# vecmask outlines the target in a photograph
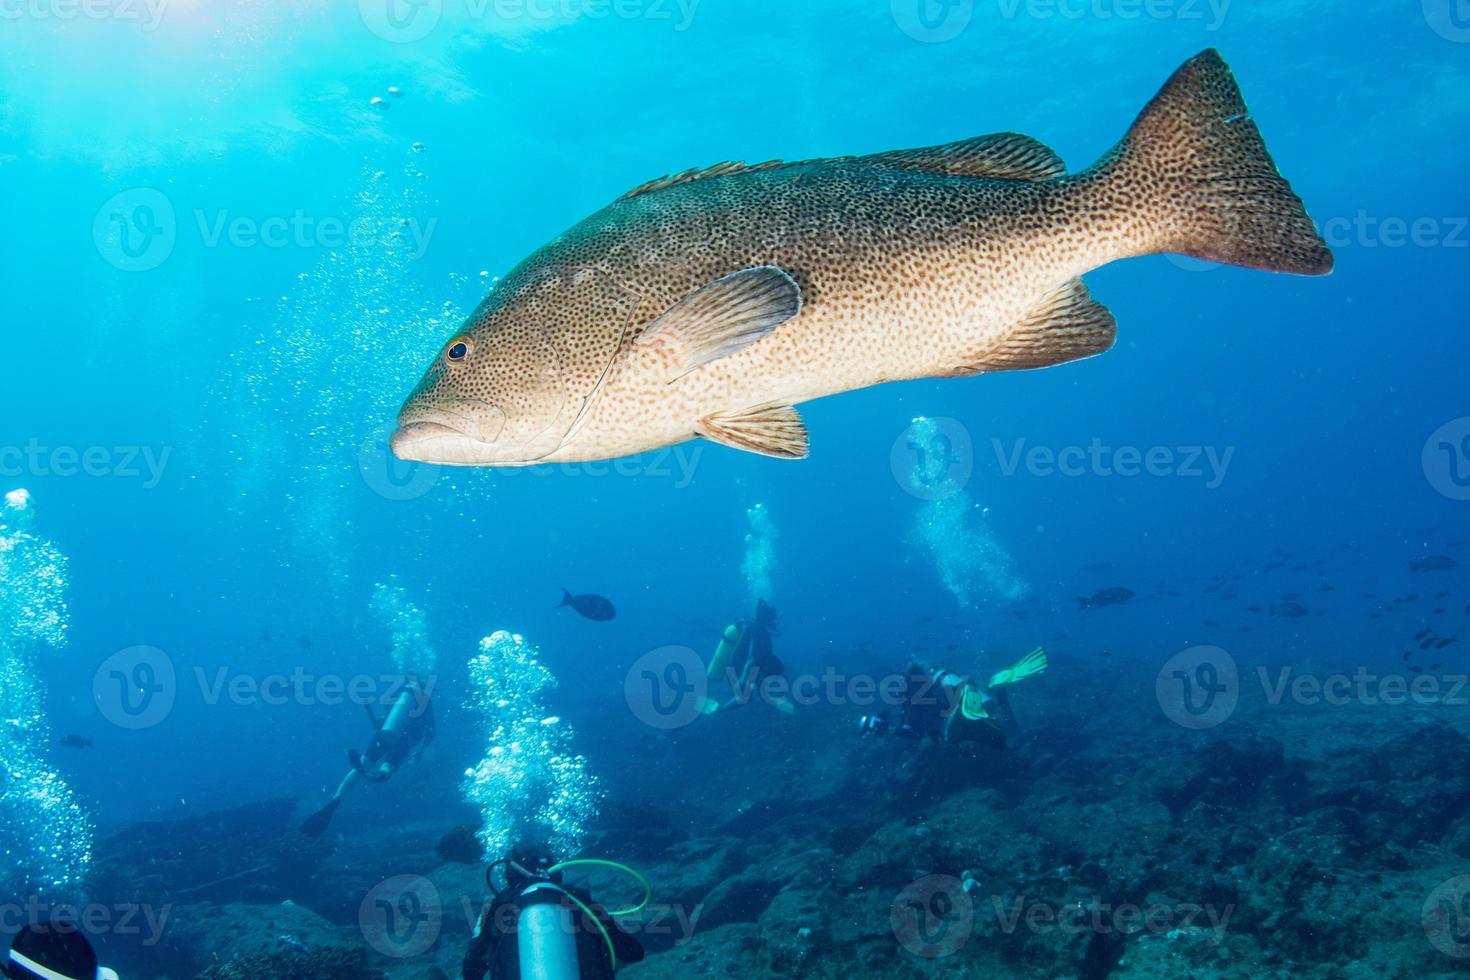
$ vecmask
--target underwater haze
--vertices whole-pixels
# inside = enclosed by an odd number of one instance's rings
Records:
[[[548,872],[596,910],[562,903],[580,966],[545,965],[545,977],[1211,977],[1456,977],[1470,968],[1470,318],[1459,291],[1470,274],[1470,8],[1461,0],[397,0],[0,0],[0,192],[6,229],[0,336],[0,933],[71,920],[122,978],[500,977],[535,944],[512,913],[483,969],[461,963],[505,856],[612,860]],[[1216,48],[1250,106],[1218,125],[1254,126],[1336,262],[1330,276],[1292,275],[1279,254],[1239,267],[1171,252],[1088,266],[1086,289],[1118,322],[1110,351],[1048,367],[875,384],[798,405],[811,443],[803,460],[741,450],[740,439],[694,438],[635,456],[515,467],[447,467],[398,459],[389,443],[424,373],[454,370],[452,346],[523,259],[647,180],[725,161],[829,160],[1023,132],[1081,173],[1106,157],[1176,70],[1212,72]],[[880,306],[906,282],[956,322],[875,318],[852,360],[962,329],[971,312],[907,252],[871,283],[837,236],[822,256],[846,288]],[[911,165],[916,179],[1036,185],[969,145]],[[1253,207],[1252,180],[1184,147],[1234,207]],[[906,186],[896,168],[832,212],[843,223]],[[756,342],[779,343],[831,295],[790,269],[803,311]],[[1280,198],[1264,217],[1227,213],[1223,236],[1291,224]],[[772,171],[708,175],[649,194],[691,194]],[[1041,210],[1016,218],[1023,253],[1043,254]],[[732,219],[715,214],[689,252],[713,251]],[[1118,207],[1145,209],[1150,187],[1119,186]],[[874,232],[896,239],[925,219],[902,214]],[[978,267],[1001,274],[1017,253],[996,251]]]

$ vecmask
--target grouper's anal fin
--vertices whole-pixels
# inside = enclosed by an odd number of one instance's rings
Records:
[[[998,133],[925,148],[884,152],[863,158],[876,163],[934,173],[999,180],[1011,180],[1035,182],[1048,180],[1065,175],[1067,169],[1061,158],[1046,145],[1028,136],[1014,133]]]
[[[1095,300],[1080,279],[1073,279],[1053,291],[1026,317],[997,342],[949,372],[954,377],[990,372],[1046,367],[1105,353],[1116,341],[1116,321],[1111,311]]]

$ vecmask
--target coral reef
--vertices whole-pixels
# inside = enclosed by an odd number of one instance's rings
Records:
[[[804,709],[800,723],[768,714],[730,712],[651,745],[632,739],[608,744],[602,764],[621,767],[629,782],[597,817],[580,810],[582,853],[632,860],[650,880],[656,901],[624,924],[643,941],[649,958],[619,972],[629,980],[767,976],[797,978],[1007,976],[1020,980],[1286,977],[1309,980],[1463,976],[1470,958],[1457,937],[1465,857],[1470,853],[1470,725],[1443,704],[1385,716],[1380,708],[1241,705],[1228,725],[1202,733],[1168,723],[1137,676],[1110,681],[1084,664],[1059,658],[1055,670],[1013,697],[1025,737],[1012,751],[928,748],[855,737],[853,709],[826,704]],[[181,977],[189,969],[236,967],[262,979],[302,976],[303,962],[329,977],[342,947],[369,951],[351,967],[401,980],[453,976],[486,891],[483,866],[441,862],[434,841],[464,820],[452,799],[421,801],[432,818],[417,826],[387,826],[316,863],[313,874],[277,866],[257,877],[209,883],[224,865],[187,873],[180,864],[232,838],[236,855],[271,854],[270,835],[245,832],[252,822],[281,828],[286,818],[272,808],[136,829],[100,844],[98,866],[135,880],[111,895],[160,896],[184,890],[159,949],[138,951],[143,975]],[[383,957],[358,928],[359,908],[374,885],[389,875],[407,875],[436,900],[436,941],[412,957]],[[526,641],[504,635],[485,651],[501,681],[480,680],[488,697],[515,671],[538,693],[549,684]],[[497,707],[494,746],[542,730],[539,700],[532,712]],[[536,799],[557,801],[556,780],[500,760],[483,774],[537,790]],[[591,877],[598,898],[618,904],[626,883]],[[495,831],[535,826],[545,818],[532,806]],[[738,748],[712,762],[710,751],[721,745]],[[220,962],[202,962],[200,950],[220,951]],[[638,801],[662,812],[654,821]]]

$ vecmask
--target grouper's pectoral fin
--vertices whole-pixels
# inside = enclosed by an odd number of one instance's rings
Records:
[[[740,450],[783,459],[804,459],[809,453],[808,431],[797,409],[789,405],[765,405],[731,416],[712,416],[702,419],[697,427],[698,434],[712,441]]]
[[[1001,339],[953,371],[953,375],[969,375],[988,372],[1046,367],[1100,354],[1111,348],[1116,340],[1116,322],[1111,312],[1093,298],[1081,280],[1076,278],[1059,287]]]
[[[668,359],[664,380],[671,382],[698,368],[751,346],[800,312],[802,304],[800,288],[787,273],[773,266],[758,266],[730,274],[703,286],[681,299],[651,323],[639,337],[634,347]]]

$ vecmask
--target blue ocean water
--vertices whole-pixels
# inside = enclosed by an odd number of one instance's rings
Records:
[[[1397,671],[1412,633],[1470,637],[1463,567],[1415,573],[1411,561],[1465,554],[1470,445],[1464,283],[1470,251],[1464,134],[1470,122],[1470,15],[1461,1],[975,0],[786,4],[724,0],[289,3],[29,0],[0,8],[0,170],[7,242],[1,312],[0,491],[28,490],[31,526],[66,555],[67,640],[14,661],[38,686],[21,730],[44,717],[48,763],[102,839],[143,821],[175,819],[289,794],[315,806],[342,777],[344,750],[366,741],[361,708],[323,688],[323,677],[387,684],[404,670],[394,646],[434,650],[438,736],[431,755],[366,802],[346,802],[333,832],[364,841],[390,827],[475,819],[461,783],[492,741],[468,663],[496,630],[523,635],[558,683],[539,703],[568,733],[547,752],[576,754],[610,800],[636,796],[664,755],[638,755],[649,731],[626,695],[640,657],[672,645],[708,654],[723,627],[766,597],[781,610],[780,653],[789,673],[899,671],[915,656],[959,671],[1003,666],[1038,644],[1054,655],[1046,683],[1086,699],[1096,676],[1126,675],[1149,689],[1170,657],[1201,644],[1222,648],[1247,677],[1254,664]],[[1018,130],[1048,143],[1077,171],[1107,152],[1178,64],[1213,46],[1232,66],[1273,156],[1337,254],[1331,278],[1279,276],[1165,256],[1128,260],[1089,274],[1091,292],[1118,316],[1119,344],[1104,356],[1041,371],[885,385],[804,405],[812,457],[785,463],[698,442],[622,463],[469,471],[397,463],[385,441],[402,398],[495,279],[549,238],[648,178],[718,161],[845,156]],[[942,420],[948,490],[913,489],[917,418]],[[394,640],[395,613],[372,605],[382,583],[421,612],[424,632]],[[558,606],[564,589],[610,597],[617,619],[596,624]],[[21,875],[11,894],[85,892],[82,855],[77,875]],[[1077,598],[1114,586],[1138,594],[1120,607],[1079,611]],[[667,773],[665,810],[693,806]],[[167,704],[142,707],[157,672]],[[825,703],[817,713],[859,717],[858,707]],[[56,746],[66,733],[92,739],[87,750]]]

